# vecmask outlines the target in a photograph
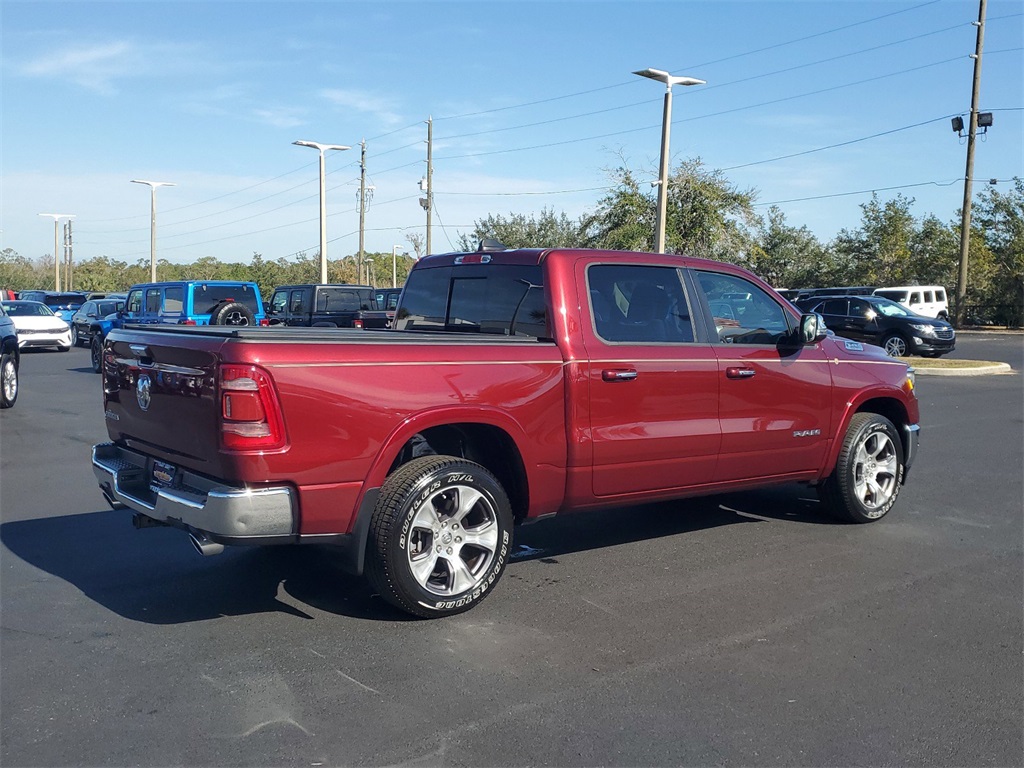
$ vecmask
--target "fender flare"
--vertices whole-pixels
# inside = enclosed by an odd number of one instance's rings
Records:
[[[907,422],[907,411],[904,403],[905,393],[899,388],[891,386],[859,392],[846,404],[838,425],[833,434],[831,444],[824,463],[819,474],[822,481],[829,476],[835,466],[842,448],[843,440],[852,418],[860,409],[864,403],[874,400],[886,400],[891,402],[904,413],[903,423]],[[893,424],[902,436],[904,433],[902,423]]]

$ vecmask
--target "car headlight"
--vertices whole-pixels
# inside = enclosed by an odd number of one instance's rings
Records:
[[[910,327],[914,329],[923,335],[935,335],[935,330],[934,326],[922,324],[910,324]]]

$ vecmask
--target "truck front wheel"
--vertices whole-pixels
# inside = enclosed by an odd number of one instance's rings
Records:
[[[373,587],[384,599],[408,613],[422,617],[441,617],[466,611],[489,594],[502,575],[512,548],[513,515],[508,497],[495,477],[483,466],[452,456],[427,456],[408,462],[391,475],[383,486],[371,522],[367,572]]]
[[[820,488],[822,499],[834,514],[843,519],[858,523],[874,522],[886,515],[895,502],[903,482],[905,469],[903,447],[895,426],[883,416],[872,413],[858,413],[851,418],[834,471]]]

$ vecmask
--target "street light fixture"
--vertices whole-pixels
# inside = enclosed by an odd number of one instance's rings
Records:
[[[325,151],[334,150],[342,151],[350,149],[351,146],[326,144],[316,142],[299,140],[292,143],[299,146],[311,147],[319,151],[320,210],[320,239],[321,283],[327,283],[327,254],[326,221],[325,174]]]
[[[40,216],[52,217],[54,221],[54,250],[53,254],[55,263],[54,267],[55,271],[55,278],[54,291],[61,291],[59,279],[59,269],[60,259],[58,258],[59,228],[58,223],[60,219],[73,219],[75,215],[50,213],[39,213]]]
[[[366,283],[375,288],[374,280],[375,276],[375,271],[371,272],[374,261],[374,257],[366,256],[364,259],[364,263],[366,267]]]
[[[397,245],[393,245],[393,288],[397,288],[397,251],[405,251],[404,247]]]
[[[665,83],[666,87],[664,103],[661,152],[658,187],[656,244],[655,249],[657,253],[665,253],[665,236],[667,212],[667,183],[672,102],[672,85],[679,85],[687,86],[705,84],[706,81],[690,77],[680,76],[673,76],[665,71],[650,68],[632,73],[638,75]]]
[[[144,180],[131,180],[131,183],[137,183],[149,185],[151,189],[151,272],[150,281],[155,283],[157,279],[156,262],[156,188],[162,186],[176,186],[175,183]]]

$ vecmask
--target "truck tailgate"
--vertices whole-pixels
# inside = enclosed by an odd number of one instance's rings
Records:
[[[198,471],[214,474],[219,470],[219,449],[217,367],[226,334],[132,331],[114,331],[109,335],[103,363],[103,381],[106,424],[111,437],[172,462]]]

